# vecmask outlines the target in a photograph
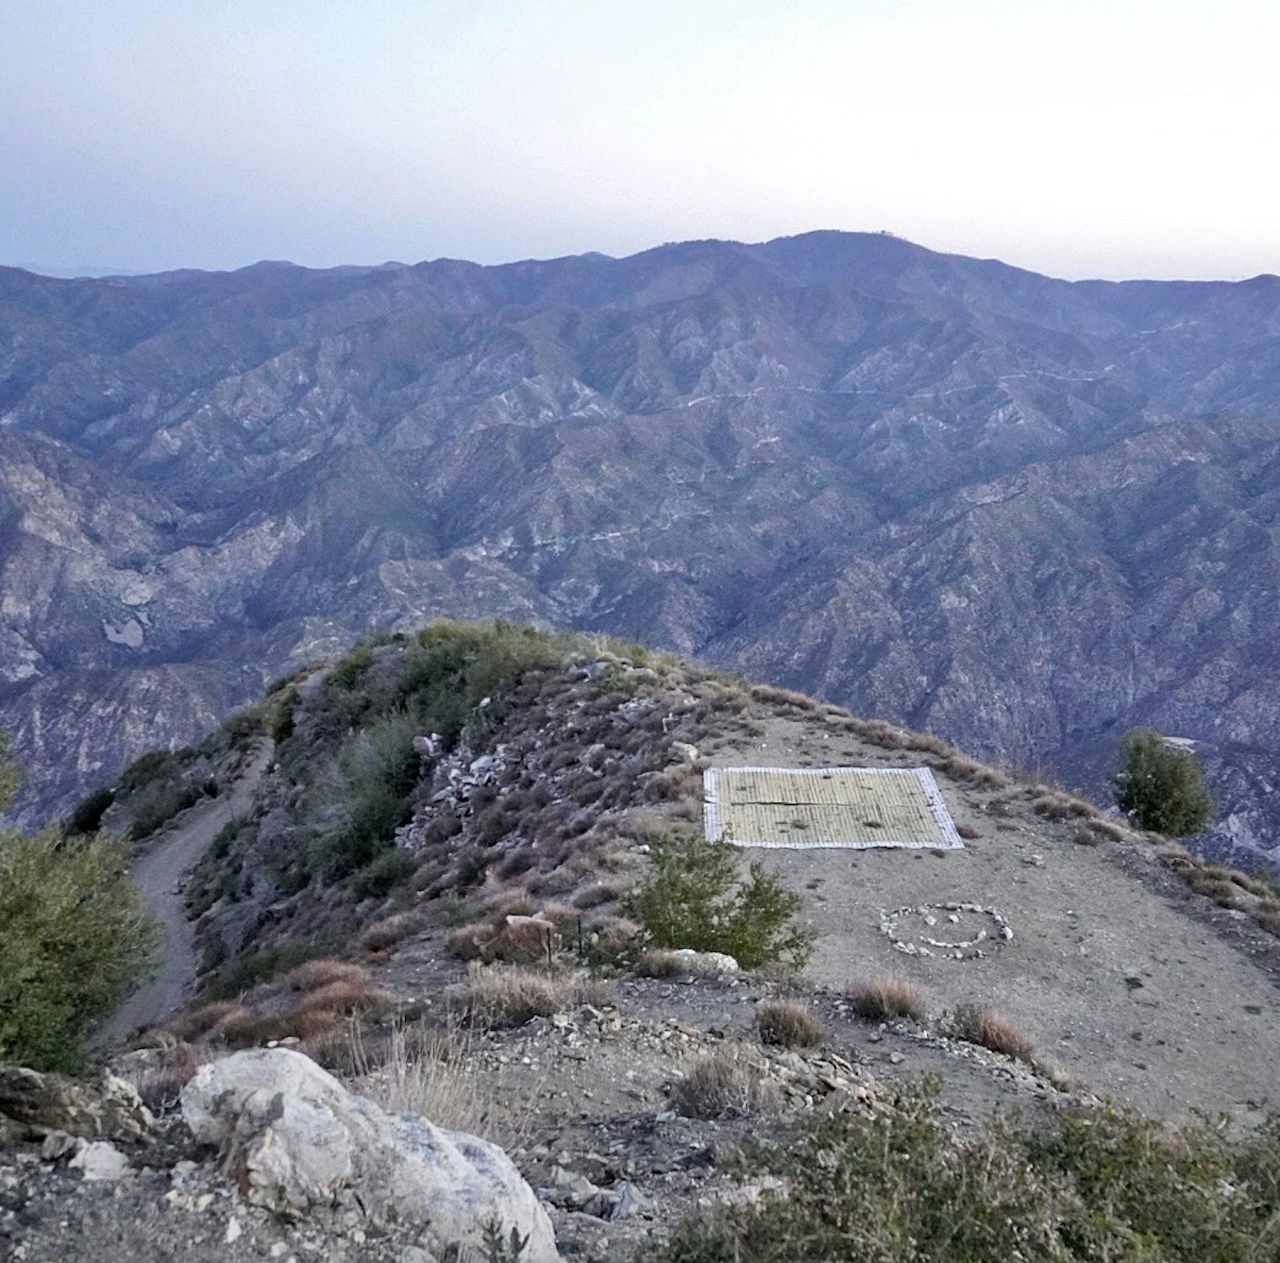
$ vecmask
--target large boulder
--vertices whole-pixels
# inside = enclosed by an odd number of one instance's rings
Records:
[[[337,1080],[305,1056],[284,1048],[245,1051],[202,1066],[181,1093],[183,1116],[197,1139],[220,1147],[247,1200],[286,1215],[299,1216],[322,1207],[354,1208],[376,1224],[406,1223],[422,1227],[421,1243],[439,1254],[455,1244],[481,1253],[487,1230],[527,1240],[521,1263],[551,1263],[559,1258],[549,1217],[503,1149],[473,1136],[446,1131],[415,1114],[389,1115],[371,1102],[348,1092]]]

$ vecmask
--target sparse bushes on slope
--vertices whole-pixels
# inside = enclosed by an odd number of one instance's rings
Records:
[[[751,1150],[741,1167],[747,1177],[776,1176],[784,1187],[764,1193],[758,1202],[711,1209],[679,1227],[668,1242],[645,1253],[646,1263],[846,1263],[987,1263],[1000,1258],[1042,1263],[1111,1259],[1163,1263],[1259,1263],[1280,1258],[1280,1128],[1273,1120],[1251,1140],[1234,1147],[1215,1131],[1195,1127],[1177,1133],[1136,1115],[1111,1109],[1060,1117],[1034,1130],[994,1121],[976,1138],[960,1140],[945,1123],[936,1105],[936,1084],[909,1086],[869,1116],[846,1113],[812,1116],[797,1133]]]
[[[1203,831],[1213,819],[1213,805],[1198,762],[1192,753],[1171,744],[1158,733],[1147,730],[1134,730],[1125,735],[1121,748],[1122,769],[1114,777],[1117,805],[1142,828],[1172,837],[1186,837]]]
[[[286,888],[296,889],[318,872],[330,879],[346,877],[377,863],[380,868],[358,879],[369,894],[384,893],[406,871],[383,858],[397,827],[410,819],[421,760],[413,746],[414,737],[438,733],[446,750],[455,746],[470,726],[477,736],[501,717],[510,694],[528,672],[559,666],[572,649],[572,639],[498,621],[488,624],[435,622],[415,636],[370,637],[338,661],[305,706],[291,705],[288,725],[279,726],[281,763],[305,785],[300,844],[288,850],[294,871],[282,875]]]
[[[709,842],[695,835],[662,834],[653,840],[653,873],[628,903],[628,915],[640,923],[654,946],[723,952],[733,956],[743,968],[754,969],[779,960],[801,969],[812,950],[812,935],[794,922],[802,903],[800,896],[787,890],[757,862],[750,863],[746,879],[741,879],[741,854],[729,842]]]

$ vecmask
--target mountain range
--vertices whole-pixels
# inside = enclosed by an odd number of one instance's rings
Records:
[[[188,742],[275,677],[344,647],[368,627],[415,627],[431,617],[507,617],[643,640],[943,736],[985,758],[1042,771],[1104,799],[1122,732],[1141,725],[1195,741],[1219,802],[1220,819],[1203,848],[1247,864],[1280,863],[1273,770],[1280,741],[1277,541],[1280,513],[1280,278],[1218,283],[1058,281],[1000,263],[939,254],[885,234],[816,233],[755,245],[710,241],[667,245],[623,260],[594,255],[489,267],[456,261],[315,270],[268,262],[236,272],[61,280],[0,268],[0,719],[31,773],[20,820],[58,813],[147,748]]]

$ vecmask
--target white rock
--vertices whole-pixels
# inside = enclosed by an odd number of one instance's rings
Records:
[[[471,1136],[442,1130],[416,1114],[389,1115],[372,1103],[348,1092],[336,1079],[302,1054],[283,1048],[246,1051],[202,1066],[181,1094],[184,1119],[197,1140],[221,1146],[250,1202],[299,1217],[313,1207],[332,1206],[341,1191],[350,1190],[374,1223],[410,1222],[428,1231],[427,1246],[438,1252],[455,1243],[480,1253],[485,1225],[497,1221],[505,1235],[513,1228],[528,1241],[521,1263],[551,1263],[559,1259],[549,1218],[506,1154],[496,1146]]]
[[[695,976],[707,977],[739,973],[739,965],[734,957],[725,953],[715,952],[699,952],[692,949],[684,948],[676,950],[673,954],[681,958],[685,973]]]
[[[84,1142],[68,1165],[82,1171],[85,1180],[112,1181],[122,1179],[130,1173],[130,1167],[126,1156],[110,1142],[102,1141]]]

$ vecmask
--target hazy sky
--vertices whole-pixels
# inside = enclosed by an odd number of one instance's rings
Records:
[[[891,231],[937,249],[989,256],[1061,276],[1239,277],[1280,270],[1280,5],[1274,0],[767,0],[537,0],[0,0],[0,262],[56,268],[233,268],[267,257],[320,266],[455,256],[489,262],[599,250],[616,255],[694,236],[757,240],[819,228]]]

